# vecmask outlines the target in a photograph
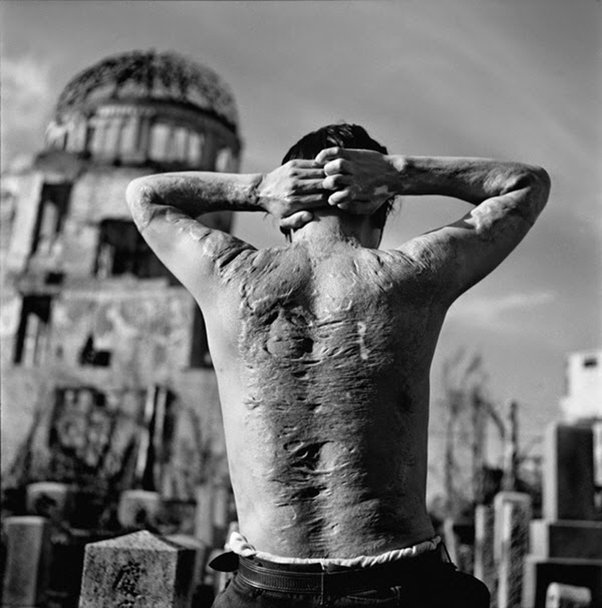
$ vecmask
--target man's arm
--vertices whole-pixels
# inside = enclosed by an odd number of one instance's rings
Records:
[[[451,298],[456,297],[489,273],[513,250],[526,234],[547,202],[550,186],[548,174],[541,168],[518,163],[472,158],[418,157],[395,155],[387,156],[371,151],[331,149],[321,152],[315,160],[322,164],[327,175],[324,187],[335,191],[329,198],[329,203],[353,213],[371,213],[390,197],[396,195],[440,195],[458,198],[474,205],[473,209],[458,221],[411,240],[400,249],[427,269],[434,272]]]
[[[158,174],[136,179],[129,184],[126,193],[126,200],[135,223],[148,244],[162,261],[173,273],[198,299],[209,293],[215,278],[243,252],[253,250],[252,246],[223,232],[204,226],[197,218],[205,213],[216,211],[266,211],[280,218],[295,214],[295,222],[303,222],[309,212],[297,213],[302,210],[324,205],[322,183],[324,176],[323,170],[312,161],[292,161],[267,174],[228,174],[208,172],[187,172]]]

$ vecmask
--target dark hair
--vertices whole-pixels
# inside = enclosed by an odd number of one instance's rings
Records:
[[[328,125],[306,135],[291,147],[282,160],[282,164],[294,159],[313,159],[322,149],[333,147],[364,149],[374,150],[383,154],[388,154],[387,148],[371,138],[363,127],[355,124],[340,123]],[[383,204],[371,217],[374,226],[382,230],[388,215],[392,208],[394,196]]]

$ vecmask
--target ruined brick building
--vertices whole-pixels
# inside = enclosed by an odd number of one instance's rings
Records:
[[[3,175],[1,254],[2,270],[2,454],[3,486],[16,486],[42,480],[67,482],[89,490],[102,498],[133,486],[155,489],[168,499],[191,500],[195,486],[210,476],[224,479],[227,475],[216,384],[207,347],[202,316],[190,295],[154,256],[136,230],[125,205],[124,193],[129,180],[150,173],[178,170],[237,171],[241,151],[235,102],[229,89],[214,71],[173,53],[135,51],[104,59],[73,78],[61,93],[41,151],[30,168]],[[231,213],[217,213],[204,220],[225,231],[231,228]]]

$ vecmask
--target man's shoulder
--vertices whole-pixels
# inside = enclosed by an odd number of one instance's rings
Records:
[[[217,265],[217,273],[223,288],[234,288],[241,296],[259,287],[266,291],[271,285],[275,288],[280,284],[306,275],[311,266],[307,257],[301,252],[294,252],[291,247],[284,246],[282,247],[273,247],[257,248],[251,247],[232,250],[231,254],[223,256]]]
[[[401,247],[393,249],[371,249],[365,248],[361,249],[358,256],[365,264],[388,270],[401,280],[422,272],[424,268],[422,252],[403,245]]]

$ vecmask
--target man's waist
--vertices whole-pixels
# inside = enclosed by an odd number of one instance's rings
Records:
[[[429,534],[427,530],[422,537],[429,539],[412,544],[404,544],[400,547],[376,554],[359,554],[354,557],[343,558],[331,556],[327,558],[312,557],[312,558],[278,555],[260,550],[251,544],[246,537],[237,530],[232,530],[228,540],[227,547],[237,555],[248,558],[254,557],[263,561],[281,564],[296,564],[301,566],[316,565],[323,569],[332,567],[363,568],[387,563],[402,559],[414,559],[422,554],[435,551],[441,542],[438,536],[428,538]]]
[[[346,567],[335,565],[326,567],[318,563],[277,563],[255,557],[247,558],[239,555],[238,576],[242,582],[259,589],[284,593],[334,595],[346,595],[386,587],[391,587],[427,578],[434,568],[448,567],[451,572],[454,568],[438,548],[410,559],[401,558],[386,563],[363,567]]]

